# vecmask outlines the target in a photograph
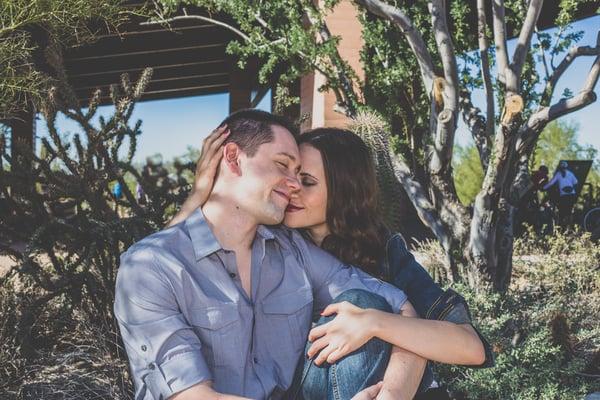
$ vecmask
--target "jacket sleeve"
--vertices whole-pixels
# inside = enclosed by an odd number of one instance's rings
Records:
[[[439,285],[435,283],[429,274],[415,259],[409,251],[403,238],[400,234],[395,234],[387,241],[385,264],[386,274],[389,278],[391,283],[406,293],[408,299],[422,318],[437,320],[443,320],[459,324],[473,324],[468,306],[463,297],[452,289],[443,290]],[[484,363],[476,367],[490,367],[494,365],[494,356],[491,346],[478,329],[474,327],[484,346],[486,357]]]

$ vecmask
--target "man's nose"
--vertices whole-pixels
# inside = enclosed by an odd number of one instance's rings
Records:
[[[288,187],[290,191],[290,195],[297,194],[300,190],[300,183],[297,177],[298,176],[288,176],[286,179],[286,184]]]

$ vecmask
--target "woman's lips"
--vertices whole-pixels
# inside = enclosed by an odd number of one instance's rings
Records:
[[[295,206],[289,203],[285,211],[286,213],[288,212],[290,213],[299,211],[304,209],[301,207]]]

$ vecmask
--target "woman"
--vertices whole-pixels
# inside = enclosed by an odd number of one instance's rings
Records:
[[[471,325],[466,306],[460,296],[451,291],[444,292],[412,257],[400,235],[392,235],[386,227],[380,214],[376,177],[373,162],[367,146],[358,136],[347,130],[322,128],[302,134],[298,142],[302,167],[300,174],[301,191],[293,195],[285,215],[284,223],[287,227],[300,229],[305,237],[346,263],[359,266],[368,273],[388,281],[403,290],[420,315],[433,320],[409,318],[370,309],[361,309],[348,303],[332,304],[323,311],[324,318],[336,314],[333,319],[312,329],[309,336],[310,345],[306,354],[318,366],[327,361],[331,365],[375,337],[430,360],[454,364],[479,365],[491,363],[491,352]],[[172,225],[183,220],[207,199],[222,153],[219,149],[229,133],[226,127],[218,129],[206,139],[197,167],[193,193],[186,201],[180,212],[168,225]],[[423,382],[426,389],[432,381],[429,375]]]

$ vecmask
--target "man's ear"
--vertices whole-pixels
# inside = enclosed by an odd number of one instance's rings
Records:
[[[224,147],[222,151],[223,151],[223,161],[228,169],[234,174],[241,175],[241,172],[239,160],[241,150],[237,144],[232,142],[228,142]]]

